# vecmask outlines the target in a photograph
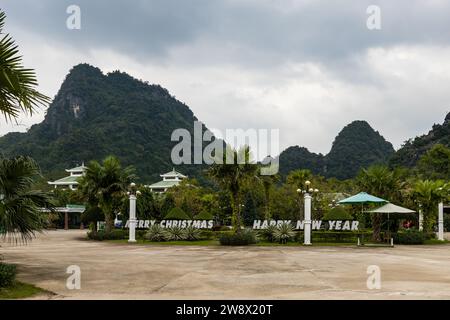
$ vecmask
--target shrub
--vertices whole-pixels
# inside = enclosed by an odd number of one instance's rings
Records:
[[[444,228],[446,232],[450,232],[450,214],[444,214]]]
[[[353,220],[353,217],[342,207],[338,207],[340,206],[332,208],[326,212],[322,220],[326,221],[333,220]]]
[[[211,240],[215,238],[216,234],[216,232],[209,230],[201,230],[200,233],[200,238],[206,240]]]
[[[259,231],[259,235],[266,240],[270,242],[273,242],[275,239],[274,235],[277,228],[277,226],[275,225],[269,225],[267,228]]]
[[[286,243],[290,240],[294,238],[295,234],[293,226],[289,223],[283,223],[276,227],[276,228],[273,235],[275,240],[276,240],[281,243],[285,244]]]
[[[185,233],[183,229],[183,228],[176,226],[174,227],[173,227],[166,229],[167,235],[167,239],[171,241],[178,241],[185,240]]]
[[[395,234],[394,235],[394,242],[400,244],[423,244],[425,240],[425,234],[422,232],[416,229],[407,229],[404,231],[399,232]]]
[[[154,224],[148,229],[144,237],[146,240],[153,241],[157,242],[166,241],[168,237],[167,231],[158,224]]]
[[[87,233],[88,239],[100,241],[107,240],[118,240],[127,239],[128,237],[128,230],[116,229],[109,232],[107,232],[103,230],[95,231],[90,231]]]
[[[201,235],[201,231],[198,229],[191,226],[190,226],[184,229],[184,236],[185,240],[191,241],[195,241],[200,239]]]
[[[14,284],[15,279],[17,271],[16,266],[11,264],[8,264],[0,262],[0,288],[8,287]]]
[[[202,211],[196,216],[195,217],[196,220],[212,220],[214,219],[213,215],[209,212],[205,210]]]
[[[181,209],[177,207],[173,208],[172,208],[165,217],[164,219],[167,220],[190,220],[190,217]]]
[[[221,246],[222,245],[238,246],[254,244],[258,241],[257,240],[256,235],[254,231],[250,229],[241,229],[243,230],[238,230],[235,232],[223,232],[219,238]]]
[[[92,223],[96,224],[97,221],[104,221],[105,217],[103,211],[97,206],[89,206],[81,215],[81,220],[84,224],[88,224]]]

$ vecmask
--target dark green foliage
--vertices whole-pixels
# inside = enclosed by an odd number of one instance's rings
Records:
[[[171,209],[168,214],[163,218],[166,220],[189,220],[190,218],[183,210],[177,207],[172,209]]]
[[[330,153],[326,157],[327,170],[324,176],[331,177],[335,177],[339,179],[346,179],[354,177],[358,173],[361,168],[365,168],[377,163],[386,163],[394,152],[392,144],[388,142],[376,131],[374,131],[368,123],[364,121],[355,121],[345,127],[338,135],[333,143]]]
[[[97,206],[90,206],[86,208],[86,209],[81,215],[81,221],[85,224],[87,225],[91,223],[95,223],[98,221],[104,221],[104,215],[102,210]]]
[[[418,169],[420,174],[424,177],[431,179],[439,179],[450,180],[450,148],[447,147],[441,144],[436,144],[421,157],[418,163]]]
[[[353,220],[353,217],[342,207],[338,206],[338,207],[331,208],[324,216],[322,220],[326,221],[331,220]]]
[[[450,214],[444,214],[444,228],[446,232],[450,232]]]
[[[193,126],[195,117],[189,107],[177,100],[165,89],[157,85],[150,85],[121,72],[114,72],[104,75],[99,69],[86,64],[81,64],[74,67],[67,76],[55,98],[48,109],[45,119],[41,124],[33,125],[27,133],[10,133],[0,138],[0,150],[6,155],[30,155],[37,161],[46,175],[53,179],[60,178],[65,174],[64,169],[74,166],[81,161],[100,160],[112,154],[118,157],[125,166],[134,165],[142,182],[151,183],[160,180],[159,174],[169,171],[172,167],[171,150],[177,142],[171,142],[171,134],[175,129],[185,128],[193,134]],[[183,165],[178,170],[190,176],[198,175],[205,166],[199,165]]]
[[[17,273],[16,266],[11,264],[8,264],[0,262],[0,288],[3,288],[8,287],[14,284],[16,275]]]
[[[340,179],[348,179],[354,177],[361,168],[365,168],[373,164],[380,163],[386,163],[394,152],[392,144],[387,141],[365,121],[354,121],[345,127],[338,135],[333,143],[330,153],[325,156],[309,152],[306,148],[297,147],[291,147],[287,149],[280,154],[280,171],[283,176],[294,170],[301,169],[309,169],[312,173],[322,175],[326,177],[334,177]]]
[[[325,157],[321,154],[316,154],[311,152],[307,149],[303,147],[296,146],[292,146],[283,151],[280,155],[279,159],[280,165],[279,169],[282,176],[287,176],[291,171],[299,169],[308,169],[315,174],[323,174],[325,165]]]
[[[416,137],[415,139],[411,139],[405,142],[403,146],[397,151],[390,161],[390,165],[394,166],[413,167],[416,165],[422,155],[423,155],[435,145],[440,144],[446,147],[450,147],[450,113],[448,113],[443,124],[437,124],[433,125],[432,130],[428,134]]]
[[[219,239],[221,245],[235,246],[239,246],[255,244],[257,241],[256,235],[254,231],[250,229],[240,229],[240,230],[228,232],[222,232]]]
[[[424,233],[415,229],[408,229],[397,233],[393,235],[394,241],[394,243],[399,244],[423,244],[426,238]]]
[[[212,220],[214,219],[213,215],[209,212],[205,210],[202,210],[196,217],[195,215],[195,219],[198,220]]]
[[[158,199],[161,204],[160,208],[159,213],[161,217],[164,217],[169,214],[170,210],[171,210],[176,207],[174,196],[170,193],[168,193],[164,195],[162,199]]]
[[[144,237],[147,240],[157,242],[165,241],[168,239],[168,235],[165,229],[163,228],[158,224],[155,224],[149,228]]]
[[[242,211],[243,221],[245,226],[251,226],[253,225],[253,221],[258,218],[257,208],[253,194],[251,192],[247,192],[245,195],[244,208],[243,206]]]
[[[117,240],[128,239],[128,230],[116,229],[114,230],[109,231],[111,232],[107,232],[103,230],[99,231],[90,231],[87,233],[88,239],[93,240],[101,241],[106,240]]]

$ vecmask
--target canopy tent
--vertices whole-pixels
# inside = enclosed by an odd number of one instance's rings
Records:
[[[370,213],[387,213],[388,215],[388,233],[390,234],[389,226],[389,222],[390,214],[393,213],[405,214],[408,213],[415,213],[416,211],[410,209],[395,205],[391,203],[388,203],[378,208],[371,210],[365,212]]]
[[[395,213],[415,213],[416,211],[399,206],[395,205],[391,203],[387,203],[387,204],[375,209],[367,211],[365,212],[374,213],[388,213],[386,214]]]

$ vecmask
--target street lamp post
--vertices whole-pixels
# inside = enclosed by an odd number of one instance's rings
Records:
[[[136,214],[136,200],[138,195],[140,195],[140,191],[137,190],[136,185],[135,183],[131,183],[130,186],[130,191],[126,193],[129,197],[130,208],[129,213],[129,238],[128,242],[131,243],[135,243],[136,241],[136,237],[135,237],[137,221]]]
[[[296,191],[300,194],[303,193],[304,195],[304,245],[311,245],[311,223],[312,225],[311,216],[311,208],[312,198],[311,193],[316,193],[320,190],[314,189],[310,187],[311,183],[310,181],[306,181],[305,184],[305,189],[303,190],[299,189]]]
[[[444,206],[443,202],[440,202],[438,206],[438,240],[443,241],[444,241],[444,217],[443,212]]]

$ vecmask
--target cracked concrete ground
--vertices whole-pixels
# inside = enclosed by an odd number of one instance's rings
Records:
[[[0,253],[7,262],[19,264],[19,280],[33,284],[57,294],[53,296],[38,296],[42,299],[450,299],[450,245],[416,246],[398,246],[391,248],[324,247],[224,247],[133,245],[85,241],[85,232],[77,230],[65,231],[48,231],[40,235],[28,245],[16,246],[1,242]],[[81,269],[81,290],[67,290],[66,285],[66,267],[77,264]],[[368,290],[366,285],[368,265],[378,265],[381,269],[381,290]]]

